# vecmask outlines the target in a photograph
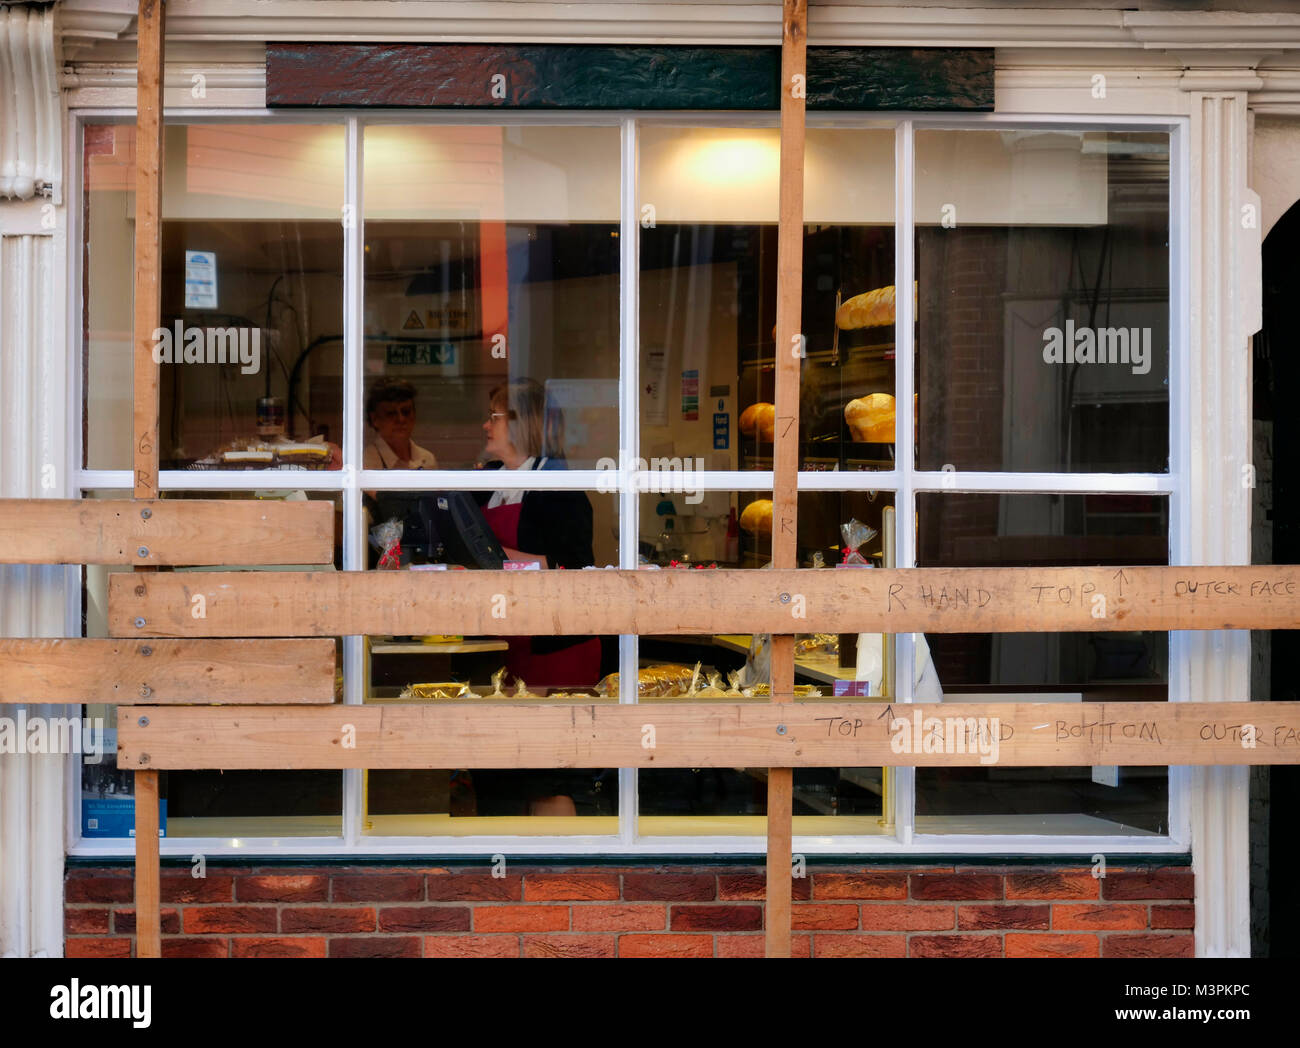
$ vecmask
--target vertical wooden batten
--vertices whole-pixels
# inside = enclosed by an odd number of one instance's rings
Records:
[[[804,343],[801,326],[803,223],[803,177],[805,140],[807,0],[784,0],[781,63],[780,167],[776,331],[775,348],[775,414],[773,496],[773,568],[797,568],[797,480],[799,453],[799,390]],[[769,770],[767,803],[766,956],[790,957],[791,940],[792,852],[792,768],[774,768]],[[789,702],[794,688],[794,634],[773,634],[771,644],[771,701]],[[790,598],[792,627],[800,596],[793,593]]]
[[[135,272],[133,397],[133,495],[136,500],[158,497],[158,464],[159,368],[153,357],[153,332],[161,324],[161,200],[165,0],[140,0],[138,11]],[[160,895],[159,774],[155,771],[135,772],[135,899],[137,919],[136,957],[160,957]],[[137,567],[136,572],[153,569]]]

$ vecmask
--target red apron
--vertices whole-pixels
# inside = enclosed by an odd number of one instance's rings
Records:
[[[550,654],[534,654],[531,637],[508,637],[507,670],[514,679],[522,679],[531,690],[593,687],[598,683],[601,655],[600,639],[594,637]],[[518,543],[518,530],[522,507],[523,502],[484,509],[486,519],[500,545],[534,555],[542,555],[535,551],[523,550]]]

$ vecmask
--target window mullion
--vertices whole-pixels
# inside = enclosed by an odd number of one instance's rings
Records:
[[[635,569],[638,563],[640,502],[631,468],[639,454],[639,247],[636,192],[637,178],[637,124],[632,118],[622,121],[620,187],[620,452],[618,465],[619,485],[619,568]],[[624,846],[631,846],[636,839],[638,810],[636,769],[627,768],[618,770],[619,796],[619,841]],[[638,689],[627,684],[638,680],[638,637],[622,636],[619,640],[619,703],[636,702]]]

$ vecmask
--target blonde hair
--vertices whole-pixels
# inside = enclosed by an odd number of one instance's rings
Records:
[[[509,438],[515,449],[526,457],[561,459],[565,454],[563,446],[564,431],[563,414],[557,406],[547,403],[546,391],[541,384],[529,377],[511,381],[493,388],[489,394],[491,408],[507,413]]]

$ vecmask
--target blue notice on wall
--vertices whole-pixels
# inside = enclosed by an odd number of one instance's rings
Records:
[[[729,413],[713,413],[713,450],[728,450],[730,429],[729,420]]]

